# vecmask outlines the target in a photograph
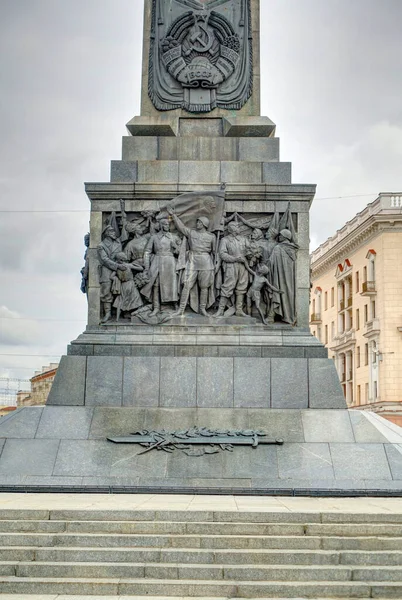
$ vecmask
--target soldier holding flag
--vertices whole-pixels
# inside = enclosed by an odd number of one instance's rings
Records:
[[[198,312],[202,315],[208,317],[206,310],[207,306],[212,304],[213,300],[208,303],[208,292],[213,289],[214,277],[214,269],[213,258],[216,247],[216,238],[214,234],[209,232],[208,229],[210,222],[208,218],[202,216],[198,217],[196,224],[196,229],[191,229],[185,226],[178,216],[175,213],[173,207],[169,206],[167,209],[173,220],[177,229],[187,238],[189,246],[189,251],[184,273],[184,286],[181,293],[179,309],[173,316],[179,316],[183,315],[189,299],[190,293],[197,282],[199,289],[199,308]]]

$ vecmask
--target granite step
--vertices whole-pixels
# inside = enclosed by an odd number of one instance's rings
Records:
[[[50,510],[47,517],[40,516],[39,519],[45,519],[61,521],[125,521],[148,522],[156,521],[163,522],[197,522],[256,523],[320,523],[322,518],[321,513],[317,512],[290,512],[286,510],[274,512],[246,511],[231,511],[219,510],[215,511],[201,510],[83,510],[65,510]],[[8,511],[0,509],[0,519],[16,518],[9,515],[3,516]],[[388,519],[384,522],[393,522]],[[392,519],[392,513],[389,518]]]
[[[312,523],[308,522],[299,524],[287,523],[251,523],[229,522],[176,522],[143,521],[137,522],[122,522],[74,521],[70,522],[34,521],[0,521],[0,534],[7,533],[47,533],[116,534],[126,535],[135,534],[156,534],[189,535],[193,534],[206,535],[227,535],[236,536],[240,535],[297,536],[379,536],[402,537],[402,523],[354,523],[350,522],[342,523]]]
[[[229,535],[304,535],[306,526],[302,524],[282,523],[249,523],[229,522],[225,523],[185,521],[181,522],[137,521],[129,522],[103,521],[78,521],[56,522],[48,521],[36,522],[39,526],[31,525],[31,521],[23,521],[19,523],[15,521],[0,521],[0,533],[26,532],[49,533],[82,533],[95,534],[100,533],[133,534],[216,534]]]
[[[161,510],[75,510],[9,509],[2,508],[0,512],[0,528],[3,521],[16,521],[27,520],[39,522],[49,521],[70,522],[76,521],[121,522],[125,521],[138,522],[192,522],[261,523],[352,523],[356,524],[363,523],[373,524],[377,523],[402,524],[401,514],[397,512],[364,513],[360,512],[315,512],[310,511],[290,512],[286,510],[280,511],[240,511]]]
[[[389,537],[377,537],[373,536],[361,537],[352,537],[331,536],[318,538],[320,543],[320,548],[327,550],[382,551],[386,551],[401,550],[402,546],[402,538],[398,537],[393,538]],[[317,538],[312,537],[307,539],[313,540]]]
[[[285,549],[289,548],[300,549],[320,549],[323,539],[319,537],[285,536],[230,536],[212,535],[204,536],[178,535],[168,536],[156,535],[134,535],[123,538],[127,543],[121,546],[160,548],[192,548],[215,549]],[[40,547],[68,546],[83,547],[119,547],[120,536],[93,535],[67,536],[56,536],[44,534],[33,534],[29,533],[19,534],[14,533],[10,534],[0,534],[0,546]],[[352,549],[365,538],[344,538],[346,545],[354,542]]]
[[[305,529],[305,524],[279,523],[266,523],[212,522],[161,522],[157,521],[151,522],[76,522],[75,521],[66,523],[66,531],[72,533],[113,533],[128,534],[132,533],[155,534],[187,534],[244,535],[304,535]]]
[[[172,581],[168,580],[149,580],[145,581],[141,579],[114,580],[105,578],[85,579],[70,578],[66,579],[50,578],[30,578],[2,577],[0,579],[0,588],[2,593],[15,594],[50,594],[116,596],[145,596],[149,599],[152,595],[158,598],[190,597],[235,598],[261,599],[266,598],[313,598],[317,599],[338,598],[402,598],[402,584],[398,583],[366,582],[275,582],[271,581],[257,582],[240,581],[226,582],[209,582],[193,580]]]
[[[12,518],[4,517],[5,511],[0,511],[0,591],[20,599],[23,594],[54,594],[98,596],[140,596],[162,598],[260,598],[402,598],[402,515],[390,514],[282,513],[185,511],[116,511],[93,511],[29,511],[29,518],[24,518],[26,512],[11,510]]]
[[[371,524],[361,523],[357,524],[347,522],[349,523],[329,524],[306,524],[305,529],[305,535],[322,536],[349,536],[353,537],[360,536],[379,536],[402,537],[402,524]]]
[[[67,595],[43,594],[39,595],[21,594],[16,595],[14,594],[2,594],[0,590],[0,600],[93,600],[93,598],[82,595]],[[134,595],[127,596],[115,595],[109,596],[103,596],[104,600],[161,600],[161,597],[155,596],[140,596]],[[212,597],[180,597],[171,597],[171,600],[212,600]],[[213,600],[227,600],[227,598],[221,597],[213,597]],[[270,600],[280,600],[277,598],[270,598]],[[364,598],[363,600],[368,600],[370,599]],[[323,599],[315,599],[318,600],[325,600]],[[251,600],[257,600],[255,599],[248,599]],[[258,600],[264,600],[263,598]]]
[[[158,563],[224,564],[265,564],[334,565],[340,564],[341,553],[328,551],[292,550],[279,551],[275,550],[216,550],[200,549],[196,550],[187,548],[177,549],[171,548],[165,549],[143,548],[103,549],[95,548],[45,548],[34,550],[28,550],[28,558],[18,558],[18,560],[30,560],[50,562],[130,562],[143,563],[147,562]],[[389,564],[394,565],[401,564],[395,559],[388,558],[389,562],[384,563],[377,561],[373,564]],[[0,560],[12,560],[6,558],[6,549],[0,548]],[[384,553],[384,562],[390,555]],[[357,564],[365,564],[363,558]],[[368,558],[369,553],[363,555]],[[35,558],[30,558],[32,553]]]
[[[266,522],[212,521],[177,520],[173,521],[121,521],[73,520],[69,521],[16,519],[0,520],[0,533],[82,533],[95,534],[99,533],[132,534],[160,534],[185,535],[195,534],[206,535],[210,534],[219,535],[275,535],[294,536],[298,535],[319,536],[397,536],[402,537],[402,522],[379,522],[351,521],[321,523],[315,522],[311,517],[299,522],[271,522],[270,516]]]
[[[129,547],[150,548],[229,549],[296,549],[337,551],[341,550],[360,551],[399,551],[402,547],[402,537],[381,537],[370,536],[364,537],[352,537],[330,536],[326,537],[314,536],[309,537],[293,536],[261,536],[257,537],[251,536],[158,536],[128,535],[124,536],[114,535],[64,535],[32,534],[28,533],[20,534],[14,533],[10,534],[0,534],[0,547],[30,547],[34,548],[57,547],[104,548],[125,548]]]
[[[215,541],[219,539],[222,540],[219,536],[160,536],[140,536],[129,534],[125,534],[121,535],[117,534],[50,534],[10,533],[8,534],[0,534],[0,546],[58,546],[123,547],[143,546],[168,547],[185,547],[193,545],[198,548],[203,540],[207,544],[210,540],[212,548]],[[264,540],[270,540],[270,536],[266,536],[259,538],[253,538],[253,536],[244,536],[236,542],[236,538],[232,536],[234,548],[238,544],[244,543],[244,547],[248,547],[255,548],[264,547]],[[283,542],[286,548],[287,536],[282,536]],[[225,535],[224,543],[228,539]],[[312,545],[314,547],[314,541]]]
[[[39,595],[21,594],[16,595],[14,594],[2,594],[0,591],[0,600],[91,600],[90,597],[82,595],[67,595],[43,594]],[[111,596],[109,595],[102,597],[106,600],[161,600],[161,596],[139,596],[135,595],[125,596],[127,595]],[[169,600],[229,600],[225,597],[202,597],[198,596],[188,597],[190,596],[182,597],[172,596]],[[279,597],[273,598],[268,599],[271,600],[279,600]],[[314,600],[327,600],[321,597]],[[360,600],[371,600],[368,598],[360,598]],[[247,600],[257,600],[256,598],[250,598]],[[259,598],[258,600],[267,600],[266,598]]]
[[[402,551],[342,551],[338,552],[321,550],[317,551],[288,549],[280,551],[270,549],[261,551],[252,549],[245,550],[223,550],[213,551],[206,549],[191,550],[187,548],[177,549],[172,548],[158,549],[142,547],[142,548],[103,549],[95,548],[45,548],[34,550],[26,549],[26,559],[22,549],[17,549],[16,557],[11,560],[30,560],[55,562],[59,561],[74,562],[151,562],[174,563],[213,564],[290,564],[301,565],[312,564],[323,565],[328,564],[351,565],[384,565],[395,566],[402,565]],[[7,553],[13,551],[7,548],[0,548],[0,560],[7,560]]]
[[[39,595],[21,594],[16,595],[14,594],[2,594],[0,591],[0,600],[93,600],[94,597],[92,597],[81,595],[67,595],[43,594]],[[161,600],[161,596],[141,596],[133,595],[127,596],[125,595],[113,596],[107,595],[109,596],[103,596],[104,600]],[[170,600],[229,600],[225,597],[188,597],[179,597],[175,596],[170,598]],[[271,598],[268,600],[280,600],[277,596],[276,598]],[[367,598],[362,598],[359,600],[371,600]],[[316,600],[326,600],[322,598],[316,598]],[[267,600],[262,597],[257,600]],[[256,600],[254,597],[247,600]]]
[[[60,548],[56,547],[46,548],[20,547],[0,547],[0,562],[15,561],[29,562],[33,561],[40,562],[133,562],[140,563],[144,562],[208,564],[244,564],[307,565],[312,564],[323,565],[327,564],[353,566],[402,566],[402,551],[326,551],[296,550],[292,548],[280,551],[276,550],[223,550],[213,551],[206,549],[191,550],[186,548],[178,549],[171,548],[159,549],[143,547],[139,548],[83,548],[79,547],[67,548]]]
[[[402,551],[382,551],[376,550],[371,552],[363,551],[341,551],[339,555],[339,564],[343,564],[351,566],[361,565],[366,566],[386,565],[389,566],[402,566]],[[402,550],[402,545],[400,547]]]
[[[31,578],[64,578],[68,577],[79,578],[117,578],[121,579],[134,578],[178,580],[203,580],[208,583],[212,581],[228,580],[261,581],[336,581],[369,580],[368,574],[363,568],[357,568],[356,572],[361,573],[361,578],[350,568],[346,566],[340,566],[294,565],[290,566],[276,565],[216,565],[182,564],[132,563],[48,562],[20,562],[16,563],[0,563],[0,574]],[[375,569],[379,581],[393,581],[397,578],[402,579],[402,570],[398,567],[379,567]]]

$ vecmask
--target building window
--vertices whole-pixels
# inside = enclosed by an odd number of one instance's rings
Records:
[[[370,253],[369,268],[369,275],[370,281],[375,282],[376,277],[375,268],[375,255],[371,254]]]
[[[328,344],[328,325],[325,325],[325,344]]]
[[[359,330],[360,328],[360,310],[358,309],[356,309],[356,330]]]
[[[328,308],[328,294],[329,293],[325,292],[324,299],[324,310],[327,310]]]
[[[363,271],[363,281],[366,282],[367,282],[367,268],[368,267],[364,266]]]
[[[360,368],[360,347],[359,345],[356,349],[356,368]]]
[[[353,328],[353,313],[352,309],[351,309],[346,312],[346,330],[349,331]]]
[[[359,271],[357,271],[355,276],[356,292],[357,294],[360,290],[360,286],[359,275]]]
[[[367,367],[369,360],[369,346],[367,342],[365,345],[365,364]]]
[[[365,383],[365,401],[368,402],[369,402],[369,384],[367,383]]]
[[[322,310],[322,293],[321,288],[317,288],[315,292],[316,296],[316,303],[314,303],[314,308],[315,306],[314,313],[317,313],[321,318]]]
[[[360,405],[361,403],[361,387],[359,384],[357,387],[357,404]]]
[[[365,304],[364,309],[364,323],[366,324],[368,321],[368,304]]]
[[[331,324],[331,340],[334,340],[335,336],[335,324],[334,320]]]
[[[343,334],[345,331],[345,315],[344,313],[340,313],[338,319],[338,329],[340,334]]]
[[[374,400],[377,400],[377,381],[374,381],[373,384],[373,389],[374,387],[373,392]]]
[[[335,301],[335,294],[334,287],[332,287],[331,290],[331,307],[334,307]]]
[[[371,303],[371,318],[374,319],[376,318],[376,305],[375,300],[372,300]]]

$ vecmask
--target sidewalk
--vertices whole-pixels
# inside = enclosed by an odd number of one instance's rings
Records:
[[[132,510],[142,511],[153,510],[196,511],[209,511],[276,512],[327,512],[384,514],[391,513],[402,515],[402,498],[320,498],[298,497],[244,496],[185,495],[143,494],[139,495],[115,494],[38,494],[0,493],[0,510],[10,509],[19,510],[35,509],[50,510]]]

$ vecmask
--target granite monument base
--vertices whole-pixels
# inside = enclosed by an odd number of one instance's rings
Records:
[[[246,409],[250,408],[273,409],[342,409],[346,405],[333,361],[327,358],[327,351],[307,330],[283,326],[276,327],[223,325],[219,326],[196,325],[189,327],[170,325],[137,327],[109,325],[88,330],[69,346],[67,355],[62,358],[48,401],[48,405],[173,408]]]
[[[0,490],[19,490],[112,491],[131,492],[140,491],[201,492],[207,490],[217,493],[304,494],[402,494],[402,429],[370,412],[339,409],[316,410],[243,408],[131,408],[46,406],[21,408],[0,421]],[[212,428],[237,429],[263,429],[269,439],[283,438],[284,445],[260,445],[256,448],[239,446],[232,450],[198,456],[189,456],[177,449],[170,453],[155,449],[144,454],[141,445],[112,443],[106,439],[111,436],[123,436],[139,430],[171,430],[190,428],[195,425]]]

